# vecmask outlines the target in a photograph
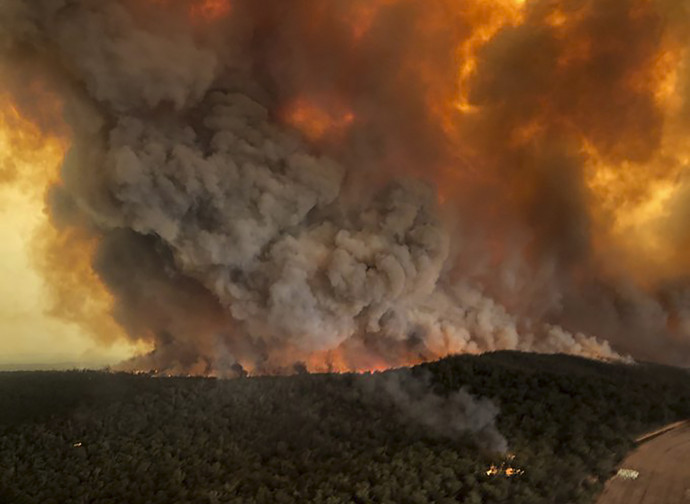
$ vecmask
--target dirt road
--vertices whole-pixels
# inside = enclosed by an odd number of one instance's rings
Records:
[[[627,479],[617,476],[608,481],[603,492],[597,500],[597,504],[690,504],[690,423],[686,423],[681,426],[652,439],[637,447],[622,463],[619,467],[640,472],[636,479]]]

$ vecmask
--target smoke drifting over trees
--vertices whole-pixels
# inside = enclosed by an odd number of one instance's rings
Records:
[[[481,447],[492,452],[505,453],[508,449],[508,443],[496,427],[495,421],[500,409],[488,398],[474,398],[465,388],[448,393],[444,396],[436,393],[432,388],[432,376],[424,369],[416,376],[407,370],[397,370],[393,372],[365,376],[360,382],[364,392],[364,400],[379,403],[387,400],[392,403],[399,412],[402,421],[420,426],[430,435],[434,434],[443,438],[458,439],[470,433]]]
[[[367,370],[416,362],[456,352],[518,349],[612,358],[622,355],[687,363],[690,305],[685,275],[690,269],[681,250],[688,237],[681,220],[687,206],[684,152],[679,140],[688,127],[684,56],[688,15],[679,1],[470,2],[462,9],[452,1],[388,0],[341,2],[129,0],[5,0],[0,7],[0,63],[3,84],[22,111],[48,130],[61,127],[42,114],[42,102],[61,101],[71,144],[60,179],[46,199],[55,226],[66,233],[76,229],[97,243],[92,266],[114,298],[113,315],[131,339],[152,342],[155,351],[126,365],[192,373],[280,372],[302,365],[311,370]],[[40,99],[25,90],[36,80],[52,91]]]
[[[690,415],[690,383],[687,370],[648,364],[631,366],[566,356],[500,352],[474,356],[455,356],[409,370],[395,370],[380,374],[317,374],[225,380],[205,378],[154,378],[145,375],[87,372],[0,373],[0,501],[45,503],[78,501],[143,503],[208,502],[240,504],[277,503],[373,503],[377,502],[522,504],[593,503],[639,434]],[[510,454],[496,454],[479,435],[460,434],[464,424],[482,425],[479,416],[462,416],[462,388],[501,403],[501,414],[483,426],[510,439]],[[381,389],[384,385],[398,394],[395,403]],[[455,424],[444,423],[450,410],[459,415]],[[421,411],[422,402],[442,409]],[[414,378],[428,376],[427,384]]]

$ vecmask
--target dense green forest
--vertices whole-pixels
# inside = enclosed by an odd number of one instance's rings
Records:
[[[685,370],[648,364],[609,364],[568,356],[500,352],[478,356],[458,356],[406,370],[360,375],[319,374],[222,380],[201,378],[156,378],[151,376],[86,371],[0,373],[0,502],[5,503],[368,503],[590,503],[639,433],[670,421],[690,417],[690,381]]]

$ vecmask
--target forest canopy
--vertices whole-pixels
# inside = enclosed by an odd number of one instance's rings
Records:
[[[565,503],[591,503],[638,434],[662,424],[690,416],[690,383],[686,370],[649,364],[604,363],[570,356],[500,352],[478,356],[456,356],[412,368],[372,374],[324,374],[232,379],[170,377],[89,371],[0,373],[0,501],[16,503],[305,503]]]

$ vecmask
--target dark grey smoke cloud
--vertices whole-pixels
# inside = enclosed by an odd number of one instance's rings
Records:
[[[443,94],[457,85],[457,46],[472,32],[466,23],[450,23],[440,30],[424,30],[424,21],[441,13],[443,7],[412,0],[396,2],[377,13],[368,32],[355,42],[341,2],[319,8],[310,0],[255,2],[235,0],[228,18],[201,24],[188,21],[188,1],[134,2],[123,0],[5,0],[0,7],[0,67],[19,103],[31,102],[22,91],[23,79],[44,79],[63,97],[73,143],[62,170],[62,180],[48,199],[56,225],[83,228],[100,240],[93,266],[115,298],[114,316],[132,338],[154,342],[155,352],[127,364],[176,372],[233,373],[237,363],[254,372],[281,372],[302,361],[312,368],[360,369],[409,363],[453,353],[513,349],[618,358],[605,339],[622,353],[673,361],[688,344],[668,337],[669,313],[686,313],[684,287],[662,299],[624,280],[603,277],[591,258],[591,233],[580,156],[568,141],[570,130],[552,125],[530,145],[514,148],[508,142],[512,129],[555,107],[586,131],[600,128],[586,112],[616,98],[600,115],[632,109],[653,132],[659,128],[654,106],[637,95],[598,97],[598,86],[613,87],[652,56],[658,40],[635,41],[628,57],[612,66],[602,84],[599,73],[611,53],[596,53],[597,66],[558,71],[565,43],[542,26],[537,1],[525,28],[506,28],[479,54],[483,71],[475,80],[471,96],[487,112],[456,127],[473,145],[465,154],[449,148],[443,127],[428,102],[430,89]],[[342,138],[308,141],[283,117],[293,100],[307,96],[318,102],[343,101],[357,118]],[[657,27],[657,18],[643,17],[614,31],[632,42],[647,26]],[[630,0],[590,16],[603,25],[633,8]],[[613,133],[619,122],[605,123],[600,147],[620,156]],[[596,42],[610,40],[585,19],[580,29]],[[634,158],[643,158],[655,140],[635,145]],[[442,172],[452,166],[452,187],[440,187]],[[451,201],[439,207],[438,191],[451,194]],[[627,124],[621,135],[632,138],[637,123]],[[536,63],[529,59],[537,46],[546,48]],[[586,102],[570,103],[568,91]]]

